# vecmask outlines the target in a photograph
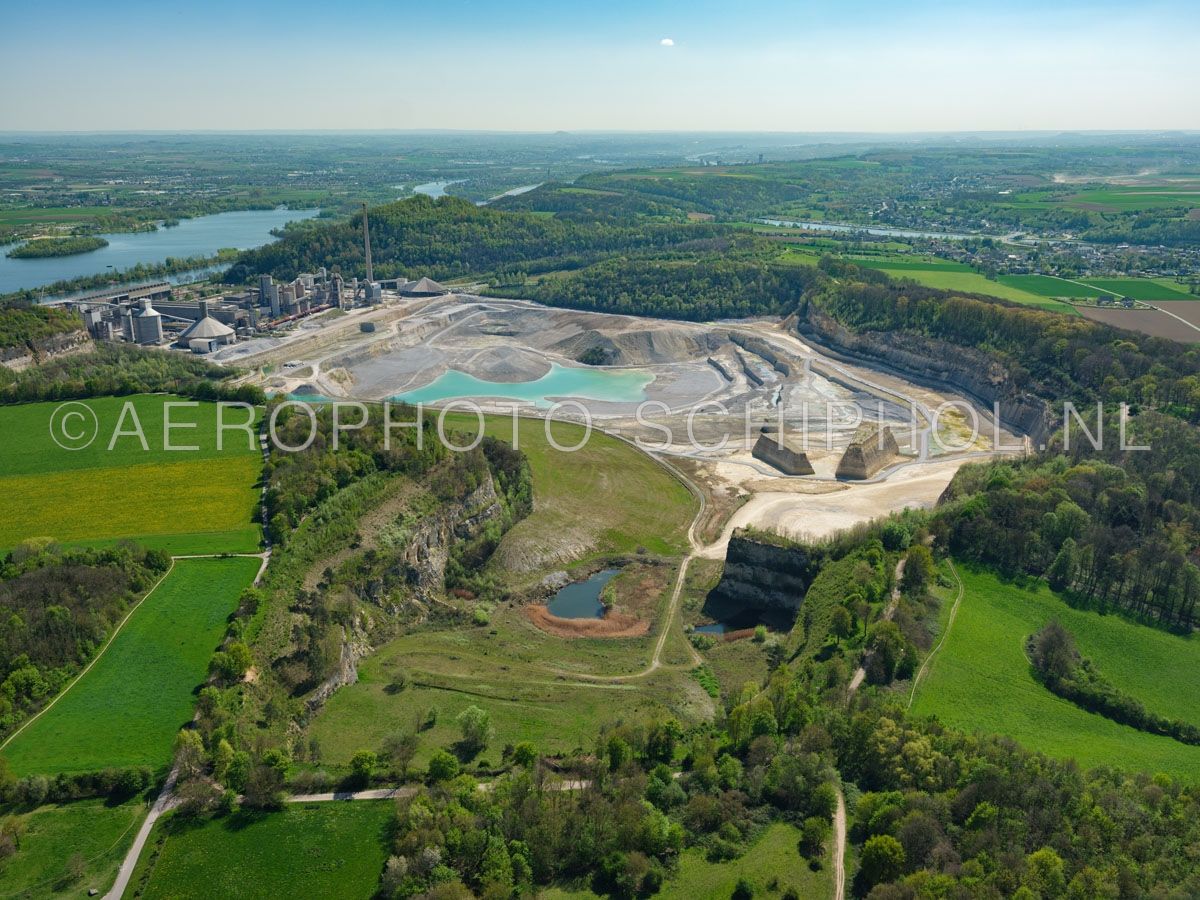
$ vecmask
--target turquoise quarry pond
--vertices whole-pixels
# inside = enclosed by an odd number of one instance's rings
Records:
[[[182,259],[197,256],[212,256],[222,248],[249,249],[274,241],[271,231],[291,221],[314,217],[319,210],[274,209],[231,212],[180,220],[177,226],[167,228],[161,227],[152,232],[102,234],[109,246],[87,253],[64,257],[33,259],[13,259],[4,255],[12,246],[0,247],[0,293],[41,287],[62,280],[104,273],[109,265],[118,272],[140,264],[162,263],[169,257]]]
[[[655,377],[644,370],[567,367],[552,363],[550,371],[540,378],[532,381],[506,383],[486,381],[455,369],[448,370],[436,379],[423,387],[397,395],[394,399],[405,402],[430,404],[445,400],[469,398],[501,398],[531,403],[540,407],[550,407],[554,402],[551,398],[576,398],[600,401],[636,403],[646,399],[645,389]]]
[[[602,618],[606,609],[599,599],[601,593],[606,584],[618,573],[619,569],[605,569],[582,581],[568,585],[559,590],[547,605],[548,611],[554,616],[573,619],[586,618]]]

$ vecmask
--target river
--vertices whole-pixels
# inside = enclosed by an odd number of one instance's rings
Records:
[[[118,272],[136,265],[162,263],[169,257],[178,258],[215,255],[222,248],[249,249],[274,241],[271,231],[290,221],[314,217],[318,211],[281,209],[230,212],[179,220],[179,225],[150,232],[102,234],[110,245],[87,253],[63,257],[32,259],[13,259],[4,255],[12,245],[0,247],[0,293],[45,286],[61,280],[104,273],[109,266]]]
[[[423,194],[432,198],[438,198],[446,196],[446,189],[454,184],[463,183],[466,179],[455,179],[457,180],[437,181],[416,185],[413,189],[414,193]]]
[[[845,233],[863,232],[878,236],[884,236],[957,240],[965,240],[985,237],[989,235],[978,235],[912,230],[882,226],[871,226],[835,223],[795,221],[763,218],[756,221],[775,226],[790,227],[812,230]]]

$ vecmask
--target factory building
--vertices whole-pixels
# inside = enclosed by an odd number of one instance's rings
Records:
[[[201,300],[199,304],[201,316],[198,320],[183,331],[177,340],[177,345],[185,347],[196,353],[209,353],[221,346],[235,342],[235,330],[210,315],[209,301]]]
[[[159,344],[163,343],[163,327],[161,314],[153,308],[151,298],[145,298],[138,301],[138,308],[130,316],[133,341],[139,344],[148,345]]]
[[[423,277],[418,280],[405,282],[398,284],[397,290],[402,296],[413,297],[431,297],[444,295],[450,293],[448,289],[439,283],[427,277]]]

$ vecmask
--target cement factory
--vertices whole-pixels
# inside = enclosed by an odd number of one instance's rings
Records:
[[[168,345],[200,354],[208,354],[239,339],[276,331],[317,313],[333,309],[345,310],[382,304],[386,299],[425,298],[448,294],[450,290],[426,276],[413,281],[405,278],[374,280],[368,221],[364,204],[362,221],[367,279],[346,282],[339,273],[320,268],[317,273],[302,273],[290,282],[276,283],[270,274],[260,275],[258,285],[232,293],[197,298],[165,281],[97,292],[63,302],[79,311],[90,334],[95,340],[128,342],[148,346]],[[176,297],[176,289],[187,296]]]

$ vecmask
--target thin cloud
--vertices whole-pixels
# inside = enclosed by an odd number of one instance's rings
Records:
[[[672,47],[676,44],[672,38],[667,37],[660,40],[660,45],[664,47]]]

